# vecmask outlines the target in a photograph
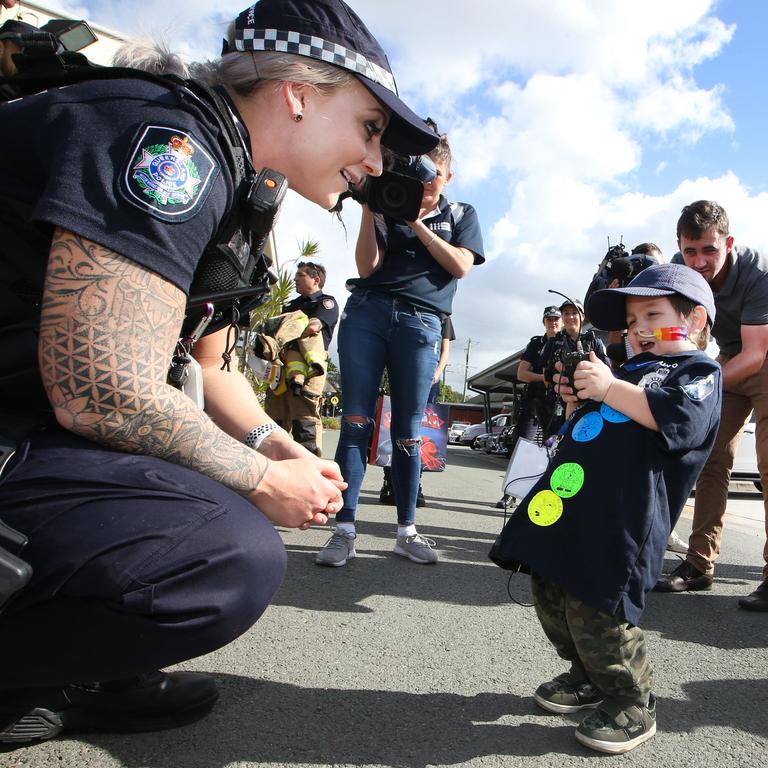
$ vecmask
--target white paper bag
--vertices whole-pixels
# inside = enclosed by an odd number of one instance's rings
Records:
[[[520,437],[513,450],[503,482],[502,493],[522,499],[530,490],[546,469],[549,459],[546,447],[540,446],[536,442]]]

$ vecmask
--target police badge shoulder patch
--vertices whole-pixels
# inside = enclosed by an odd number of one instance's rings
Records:
[[[698,377],[682,387],[683,392],[693,401],[702,401],[714,392],[716,386],[714,373],[704,377]]]
[[[189,132],[164,126],[143,125],[133,143],[121,176],[121,192],[129,202],[156,217],[166,221],[183,222],[193,217],[204,201],[218,172],[218,163]]]

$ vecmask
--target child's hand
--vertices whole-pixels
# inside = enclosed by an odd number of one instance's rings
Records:
[[[574,383],[580,400],[591,399],[599,402],[603,401],[614,379],[611,369],[606,365],[595,355],[594,351],[590,351],[588,360],[580,362],[576,368],[574,375]]]

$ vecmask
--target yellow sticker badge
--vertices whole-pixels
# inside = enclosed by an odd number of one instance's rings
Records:
[[[551,490],[544,490],[537,493],[531,500],[528,505],[528,515],[530,519],[534,524],[542,526],[548,526],[554,524],[561,517],[563,510],[563,504],[562,499]]]

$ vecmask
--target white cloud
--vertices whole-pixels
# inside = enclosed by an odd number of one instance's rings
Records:
[[[461,390],[465,339],[472,338],[472,373],[519,349],[540,327],[540,308],[557,300],[548,288],[581,297],[608,244],[622,238],[628,246],[649,240],[658,243],[668,258],[675,250],[674,226],[683,205],[706,196],[718,200],[730,212],[736,240],[764,249],[766,237],[759,226],[768,216],[768,193],[753,194],[734,174],[709,162],[711,177],[673,181],[673,187],[653,195],[637,191],[637,180],[643,170],[644,148],[662,143],[672,153],[677,146],[691,153],[702,137],[738,142],[738,129],[724,104],[724,85],[697,83],[697,66],[720,55],[736,31],[717,18],[715,0],[473,0],[443,0],[439,4],[398,0],[350,0],[353,7],[388,50],[404,98],[421,114],[430,114],[449,133],[455,159],[455,178],[448,190],[452,199],[466,200],[476,205],[484,228],[488,262],[461,281],[453,311],[457,335],[448,376],[449,384]],[[188,0],[169,14],[167,0],[144,0],[139,4],[114,0],[80,0],[69,5],[88,8],[97,23],[145,36],[155,29],[190,58],[215,57],[226,23],[247,5],[247,0]],[[276,229],[279,253],[284,261],[298,254],[297,240],[318,239],[329,274],[327,290],[344,303],[344,280],[353,275],[359,208],[347,201],[344,216],[348,233],[325,212],[290,194]],[[655,158],[657,181],[668,176],[672,162]]]

